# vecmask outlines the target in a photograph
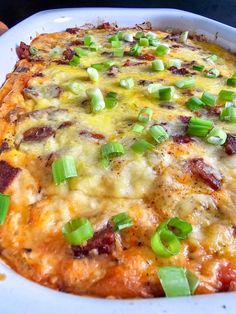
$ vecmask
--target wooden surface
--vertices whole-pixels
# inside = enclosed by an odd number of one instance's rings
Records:
[[[8,28],[4,23],[0,21],[0,35],[4,33]]]

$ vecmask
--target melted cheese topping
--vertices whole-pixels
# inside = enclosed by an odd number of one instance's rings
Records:
[[[170,46],[169,54],[158,58],[166,62],[173,58],[179,58],[196,80],[196,86],[189,91],[176,89],[171,111],[159,100],[151,97],[141,80],[171,86],[182,77],[169,71],[152,72],[151,61],[140,60],[125,53],[124,57],[112,57],[112,50],[107,38],[116,31],[95,29],[81,30],[74,34],[66,32],[40,35],[32,41],[31,46],[38,49],[37,55],[32,57],[30,62],[24,59],[18,62],[17,67],[26,67],[28,71],[11,73],[0,91],[1,110],[0,136],[2,141],[7,139],[11,148],[1,154],[1,159],[22,170],[5,192],[11,195],[11,204],[6,221],[0,228],[0,255],[19,273],[44,285],[72,293],[122,298],[159,296],[163,293],[156,272],[157,265],[178,265],[191,269],[201,280],[197,293],[218,292],[221,284],[216,276],[217,268],[228,263],[236,269],[235,213],[236,199],[236,157],[226,155],[222,146],[213,146],[198,138],[189,143],[181,145],[173,142],[172,136],[184,133],[184,126],[178,116],[191,116],[196,114],[188,110],[185,104],[191,95],[200,96],[205,91],[217,96],[221,89],[236,91],[235,87],[229,88],[225,82],[236,70],[235,56],[215,45],[188,39],[187,44],[177,44],[167,38],[168,33],[156,31],[157,37]],[[101,255],[79,259],[74,258],[70,247],[62,236],[61,227],[73,217],[89,217],[95,231],[102,229],[113,215],[127,211],[134,222],[133,226],[116,235],[116,248],[112,255]],[[186,240],[182,241],[181,251],[178,255],[168,258],[156,257],[150,247],[150,238],[159,223],[165,219],[176,216],[192,224],[193,231]],[[220,191],[216,191],[186,171],[186,161],[196,157],[202,159],[224,177]],[[54,159],[65,154],[74,156],[79,176],[57,186],[53,183],[50,164]],[[87,56],[82,57],[78,67],[56,62],[64,57],[60,54],[67,48],[74,49],[76,40],[82,39],[85,34],[92,34],[96,43],[102,47],[97,51],[90,51],[86,46]],[[141,155],[135,153],[130,147],[137,138],[151,140],[147,133],[148,127],[154,123],[164,125],[170,136],[169,140]],[[85,90],[92,87],[99,87],[104,95],[111,91],[118,93],[118,104],[112,109],[105,109],[95,114],[91,113],[90,103]],[[122,143],[126,151],[123,156],[112,159],[109,168],[104,169],[99,161],[101,145],[112,140]],[[89,80],[86,69],[93,64],[113,60],[119,72],[113,76],[105,70],[99,72],[99,81],[95,83]],[[214,66],[205,59],[212,54],[218,54],[216,65],[222,76],[215,79],[205,77],[204,73],[194,71],[188,63],[194,61],[205,66],[208,70]],[[153,109],[152,121],[141,136],[130,130],[137,120],[138,113],[145,106]],[[24,141],[24,133],[32,127],[49,126],[54,130],[54,135],[39,141]],[[210,116],[215,125],[232,134],[236,134],[235,125],[221,122],[218,116]],[[123,89],[119,84],[120,79],[132,77],[136,85],[131,89]],[[17,108],[24,112],[17,121],[6,121],[6,116]],[[155,47],[143,47],[142,53],[155,55]],[[79,83],[80,89],[74,94],[69,87],[72,82]],[[133,62],[144,62],[134,66],[123,66],[127,59]],[[121,42],[126,52],[130,50],[130,43]],[[53,57],[51,51],[57,47],[61,53]],[[201,110],[201,118],[209,118],[207,111]],[[102,134],[104,139],[93,138],[92,134]],[[70,125],[60,129],[62,123],[70,121]],[[135,35],[136,29],[124,30]],[[60,88],[60,93],[55,92],[55,88]]]

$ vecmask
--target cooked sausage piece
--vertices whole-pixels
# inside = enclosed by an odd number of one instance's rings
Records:
[[[23,133],[23,140],[26,141],[40,141],[49,137],[53,135],[54,133],[53,129],[51,127],[47,126],[42,126],[40,127],[33,127],[29,129]]]
[[[0,191],[1,193],[5,191],[6,189],[12,182],[16,176],[21,170],[22,169],[13,167],[7,162],[3,160],[1,160],[0,163]]]
[[[225,143],[224,145],[225,151],[228,155],[232,155],[236,153],[236,136],[229,134],[227,134],[227,138]]]

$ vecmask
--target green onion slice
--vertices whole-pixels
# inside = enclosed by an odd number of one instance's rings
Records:
[[[195,117],[191,117],[190,121],[189,122],[187,132],[189,135],[201,137],[205,137],[208,133],[213,127],[213,123],[211,120],[207,120]]]
[[[204,92],[202,95],[201,99],[204,104],[208,106],[214,106],[216,102],[216,96],[213,95],[207,92]]]
[[[10,197],[9,195],[1,194],[0,195],[0,225],[2,225],[5,221],[9,207],[10,203]]]
[[[170,59],[167,63],[167,67],[169,68],[174,66],[175,67],[179,69],[180,67],[181,69],[182,61],[179,59]]]
[[[168,230],[173,232],[177,238],[181,240],[186,239],[190,232],[191,234],[192,230],[192,225],[185,221],[177,217],[173,217],[164,221],[158,226],[157,231],[160,231],[164,229]]]
[[[149,46],[149,42],[148,38],[140,38],[139,43],[140,46],[144,46],[145,47]]]
[[[204,104],[202,100],[195,96],[191,97],[186,103],[186,104],[189,109],[195,111],[193,110],[198,110],[204,106]]]
[[[228,107],[226,107],[221,110],[220,116],[220,120],[223,121],[234,123],[236,123],[236,107],[232,106]]]
[[[89,78],[92,80],[90,81],[97,82],[99,79],[99,75],[98,71],[94,68],[93,67],[89,67],[88,69],[87,67],[87,71]]]
[[[102,92],[101,91],[99,88],[89,88],[91,89],[87,89],[86,92],[88,96],[91,100],[91,109],[93,113],[96,113],[104,109],[105,107],[105,103]]]
[[[133,78],[127,78],[125,79],[121,79],[120,82],[120,86],[127,89],[130,89],[134,87],[134,82]]]
[[[77,56],[81,57],[86,56],[87,56],[88,52],[84,49],[79,47],[75,47],[74,50]]]
[[[132,220],[126,211],[121,213],[116,215],[112,217],[112,221],[114,225],[114,227],[113,227],[115,231],[119,231],[132,226],[133,225],[133,221]]]
[[[30,55],[31,54],[32,55],[36,55],[38,53],[38,49],[36,47],[32,46],[29,48]]]
[[[79,82],[74,81],[70,82],[67,86],[67,87],[70,91],[76,95],[78,95],[80,93],[81,89],[81,84]]]
[[[168,46],[167,45],[159,44],[157,47],[155,52],[156,56],[163,56],[167,54],[167,52],[168,54],[170,50]]]
[[[188,31],[185,31],[181,33],[180,36],[180,42],[186,44],[187,42],[188,37],[189,33]]]
[[[116,48],[118,49],[114,49],[113,56],[116,57],[123,57],[124,53],[124,49],[122,48]]]
[[[155,71],[163,71],[165,69],[164,62],[161,60],[156,60],[152,61],[152,70]]]
[[[141,39],[139,38],[145,37],[145,33],[143,32],[137,32],[135,35],[136,40],[137,39]]]
[[[227,90],[221,90],[219,94],[219,96],[218,94],[220,100],[233,101],[234,99],[235,97],[236,99],[236,92]]]
[[[119,41],[112,41],[111,43],[111,47],[114,48],[120,48],[121,46],[121,42]]]
[[[90,222],[87,218],[76,218],[71,220],[64,225],[62,229],[62,232],[67,242],[72,245],[80,245],[82,244],[86,241],[93,237],[94,232],[92,226]]]
[[[178,80],[175,82],[175,86],[181,89],[190,88],[194,87],[195,85],[195,79],[193,78],[187,78],[189,79],[184,79]]]
[[[133,42],[134,41],[133,36],[133,35],[129,33],[125,33],[123,36],[123,40],[127,42]]]
[[[135,123],[132,128],[132,130],[133,132],[141,134],[143,132],[144,128],[144,126],[140,124],[136,123]]]
[[[141,109],[138,115],[138,121],[139,121],[143,123],[149,123],[147,122],[151,121],[152,116],[153,112],[154,111],[150,108],[146,107],[142,109]]]
[[[208,57],[206,59],[207,62],[213,62],[213,63],[217,61],[218,60],[218,56],[213,54],[214,55],[211,55]]]
[[[219,128],[213,128],[208,134],[206,140],[207,138],[207,142],[214,145],[223,145],[225,143],[227,136],[226,132]]]
[[[73,156],[69,156],[65,155],[67,156],[63,156],[55,160],[52,164],[52,172],[54,183],[57,185],[63,182],[68,179],[73,177],[77,177],[78,174],[77,173],[75,161]]]
[[[176,255],[180,252],[181,246],[180,242],[173,232],[170,231],[166,229],[161,229],[163,230],[158,231],[157,230],[151,238],[151,247],[154,252],[157,256],[164,257],[168,257]]]
[[[186,270],[186,276],[188,281],[191,294],[192,295],[194,294],[198,286],[200,281],[199,280],[197,276],[192,272],[188,270]]]
[[[122,144],[117,142],[110,142],[101,146],[101,157],[103,158],[107,158],[118,157],[124,155],[124,148]]]
[[[119,37],[118,34],[116,34],[108,38],[108,42],[111,43],[113,41],[119,41]]]
[[[139,56],[141,54],[142,48],[137,42],[133,47],[132,46],[130,50],[129,53],[131,56]]]
[[[175,90],[174,87],[170,87],[166,86],[167,87],[161,87],[159,90],[159,99],[162,100],[168,101],[171,100],[171,99],[173,96]]]
[[[84,44],[85,46],[89,46],[94,43],[94,39],[93,36],[89,35],[88,35],[84,37]]]
[[[137,139],[131,147],[136,153],[143,154],[145,151],[153,149],[155,146],[143,139],[139,139],[138,141]]]
[[[76,66],[80,64],[80,58],[77,56],[75,54],[69,62],[69,65],[74,66]]]
[[[161,143],[168,139],[169,137],[168,133],[165,130],[162,126],[158,125],[156,125],[152,126],[149,130],[149,134],[154,138],[157,143]]]
[[[199,65],[195,64],[191,67],[195,70],[201,72],[203,71],[205,67],[203,66],[205,65]]]
[[[106,97],[104,99],[106,108],[108,109],[112,109],[113,108],[117,105],[118,101],[116,98],[116,97],[109,96],[110,93],[108,93]]]
[[[209,78],[216,78],[220,75],[220,71],[216,68],[213,68],[211,69],[207,72],[205,76]]]
[[[191,295],[191,292],[189,283],[186,275],[186,271],[184,268],[177,266],[161,266],[163,267],[158,267],[157,272],[158,275],[160,279],[160,281],[166,296],[168,297],[187,296]]]
[[[230,86],[236,87],[236,78],[231,78],[227,79],[227,85]]]

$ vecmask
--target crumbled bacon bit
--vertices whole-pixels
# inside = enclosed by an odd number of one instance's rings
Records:
[[[160,107],[165,108],[171,110],[175,108],[174,103],[172,102],[161,102],[159,105]]]
[[[186,144],[194,141],[194,139],[188,135],[174,135],[173,137],[173,141],[178,144]]]
[[[29,50],[30,46],[21,41],[19,46],[16,47],[16,51],[19,58],[20,59],[25,59],[29,60],[30,58],[30,54]]]
[[[83,40],[79,39],[77,39],[73,41],[68,45],[73,46],[83,45]]]
[[[119,72],[119,68],[117,66],[113,66],[108,70],[107,71],[107,75],[110,76],[117,76],[115,75]]]
[[[152,61],[156,59],[155,56],[154,56],[151,54],[145,53],[147,54],[142,54],[136,57],[141,60],[145,60]]]
[[[222,177],[216,173],[215,169],[206,163],[205,162],[203,158],[195,158],[188,161],[189,170],[197,177],[199,178],[207,184],[213,189],[215,190],[219,190],[221,186],[222,181]]]
[[[140,24],[136,24],[135,27],[136,25],[136,29],[147,30],[152,30],[152,24],[149,22],[144,22]]]
[[[126,67],[131,66],[137,66],[142,64],[146,64],[146,62],[140,62],[130,61],[128,58],[123,65],[124,66]]]
[[[219,291],[222,292],[232,291],[236,291],[236,269],[233,269],[229,264],[227,265],[222,265],[219,269],[218,275],[218,279],[220,283]]]
[[[191,75],[195,74],[195,71],[194,73],[188,72],[190,71],[185,68],[182,68],[178,69],[177,67],[173,66],[169,68],[169,72],[170,70],[173,74],[182,75],[188,75],[192,74]]]
[[[188,124],[191,118],[190,116],[184,116],[180,115],[179,117],[178,115],[179,120],[184,124]]]
[[[78,33],[80,29],[77,27],[73,27],[75,28],[67,28],[66,31],[67,32],[71,34],[77,34]]]
[[[113,23],[114,24],[110,24],[109,22],[105,22],[97,26],[98,29],[102,29],[109,30],[107,29],[113,30],[117,29],[117,25]]]
[[[0,154],[3,152],[7,150],[9,150],[10,147],[9,146],[8,142],[4,140],[1,144],[0,147]]]
[[[139,85],[146,86],[154,82],[151,81],[149,80],[139,80],[138,83]]]
[[[9,186],[16,176],[21,170],[22,169],[13,167],[7,162],[3,160],[1,160],[0,163],[0,191],[1,193],[5,191],[5,189]]]
[[[59,129],[63,129],[72,125],[73,125],[73,122],[71,121],[64,121],[63,124],[62,122],[58,128]]]
[[[53,129],[51,127],[47,126],[42,126],[40,127],[33,127],[29,129],[23,133],[23,140],[26,141],[40,141],[49,137],[53,135],[54,133]]]
[[[73,57],[75,53],[72,49],[68,48],[63,52],[63,55],[65,59],[66,60],[70,61]]]
[[[204,108],[207,112],[209,115],[217,115],[217,116],[219,115],[221,111],[221,107],[219,106],[212,106],[214,107],[209,106],[205,106]]]
[[[101,140],[105,139],[105,136],[103,134],[97,133],[93,133],[87,130],[81,130],[79,134],[86,137],[90,137],[97,140]]]
[[[97,254],[111,254],[113,251],[115,247],[115,235],[112,227],[109,223],[105,228],[95,233],[93,237],[87,241],[87,244],[83,246],[72,246],[74,257],[79,258],[90,255],[91,252],[92,254],[92,251]]]
[[[235,135],[227,134],[227,138],[225,144],[224,143],[225,152],[229,155],[231,155],[236,154],[236,137]]]

